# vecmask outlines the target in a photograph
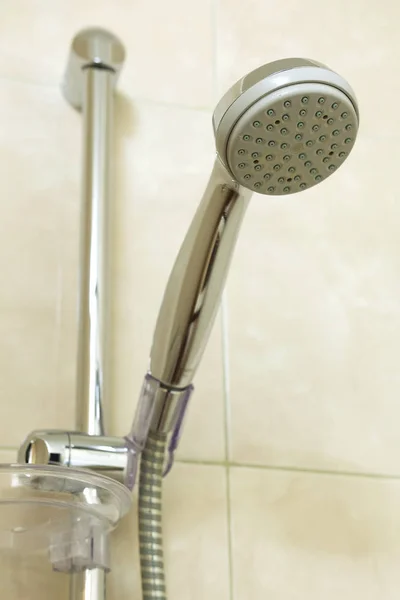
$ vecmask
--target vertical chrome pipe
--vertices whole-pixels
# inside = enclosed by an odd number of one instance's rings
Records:
[[[73,40],[63,86],[64,95],[70,104],[83,112],[83,169],[81,227],[78,350],[76,431],[90,435],[104,435],[106,415],[104,392],[104,380],[107,310],[106,286],[107,274],[107,214],[110,199],[109,186],[112,130],[113,90],[125,57],[124,47],[114,35],[102,29],[91,28],[79,32]],[[70,600],[106,600],[106,571],[100,568],[89,568],[71,575]],[[107,546],[107,540],[102,542]]]
[[[113,72],[109,69],[88,66],[84,71],[83,116],[83,176],[82,189],[83,197],[81,215],[81,238],[78,346],[77,388],[76,426],[78,431],[94,435],[105,435],[104,420],[105,413],[104,378],[106,339],[107,292],[105,283],[107,278],[107,237],[110,167],[110,152],[112,125],[113,93],[112,84]]]
[[[79,309],[78,363],[77,376],[77,407],[76,430],[91,435],[104,435],[106,415],[104,392],[104,379],[106,320],[107,236],[107,213],[109,202],[110,163],[112,135],[113,91],[126,54],[122,43],[111,32],[98,28],[89,28],[78,33],[73,39],[63,86],[63,93],[69,103],[83,113],[83,171],[82,194]]]
[[[71,574],[70,596],[70,600],[106,600],[106,572],[100,568],[86,570]]]

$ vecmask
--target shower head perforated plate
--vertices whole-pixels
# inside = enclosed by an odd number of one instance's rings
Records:
[[[318,83],[303,83],[282,88],[262,98],[254,104],[239,118],[230,135],[227,147],[227,163],[238,182],[258,192],[277,195],[294,193],[309,188],[325,179],[335,171],[348,156],[354,144],[358,126],[358,118],[352,103],[346,95],[335,87]]]

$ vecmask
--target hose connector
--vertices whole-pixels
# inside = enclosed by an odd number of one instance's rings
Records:
[[[131,431],[125,438],[128,444],[132,444],[138,454],[142,452],[150,432],[169,436],[167,458],[164,470],[164,476],[168,474],[173,465],[175,452],[178,446],[189,400],[194,389],[193,384],[181,389],[168,387],[148,373],[145,378]]]

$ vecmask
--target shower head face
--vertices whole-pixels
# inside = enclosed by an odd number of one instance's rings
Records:
[[[321,182],[335,172],[348,157],[354,145],[359,123],[358,109],[354,93],[345,80],[325,66],[303,59],[287,59],[258,68],[238,82],[220,102],[214,114],[214,127],[218,154],[237,182],[255,192],[270,195],[285,195],[305,190]]]

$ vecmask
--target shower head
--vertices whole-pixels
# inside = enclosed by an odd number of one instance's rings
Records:
[[[182,245],[169,278],[158,317],[151,350],[149,375],[160,385],[152,427],[156,431],[169,431],[179,422],[177,405],[191,385],[206,345],[218,308],[240,226],[252,192],[270,195],[285,195],[305,190],[328,178],[346,159],[353,147],[359,123],[358,107],[352,89],[342,77],[321,64],[305,59],[286,59],[260,67],[237,82],[220,101],[213,116],[217,156],[207,188]]]
[[[310,188],[328,177],[346,160],[354,145],[359,121],[357,102],[353,91],[347,82],[339,75],[323,65],[306,59],[284,59],[260,67],[237,82],[223,97],[214,112],[213,121],[217,151],[223,163],[238,183],[253,191],[263,194],[279,195],[294,193]]]

